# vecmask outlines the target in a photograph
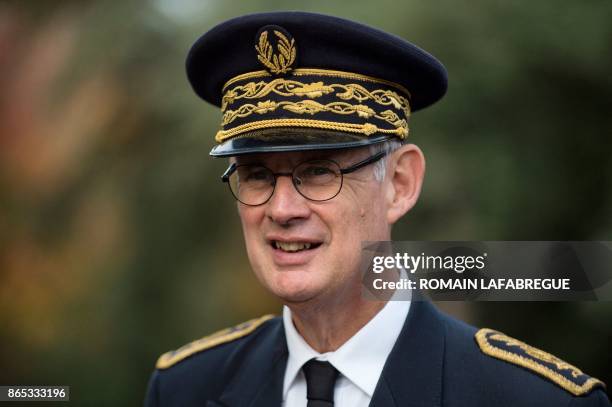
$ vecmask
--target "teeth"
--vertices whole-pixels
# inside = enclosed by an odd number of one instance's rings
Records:
[[[301,250],[310,249],[311,245],[311,243],[293,242],[283,242],[275,241],[274,244],[276,248],[284,251],[291,252],[296,252]]]

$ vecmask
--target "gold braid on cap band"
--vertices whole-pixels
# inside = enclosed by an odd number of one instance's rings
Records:
[[[394,82],[366,75],[343,71],[314,68],[296,68],[291,71],[291,75],[296,76],[326,76],[344,79],[350,79],[359,81],[383,84],[395,88],[410,97],[412,96],[407,89],[401,85]],[[249,79],[270,77],[274,76],[264,69],[259,71],[248,72],[234,77],[230,79],[223,85],[222,92],[228,87],[234,83]]]
[[[250,82],[244,85],[237,86],[225,92],[222,101],[221,110],[225,111],[228,105],[240,99],[255,99],[264,97],[271,93],[282,96],[292,96],[305,97],[313,99],[339,90],[340,92],[335,94],[339,99],[346,100],[356,99],[359,103],[368,100],[372,100],[383,106],[387,106],[392,105],[394,108],[403,110],[406,117],[410,117],[410,107],[408,99],[391,90],[385,90],[379,89],[370,91],[363,86],[355,83],[343,84],[325,84],[321,81],[308,83],[281,78],[277,78],[269,82],[264,81],[254,82]]]
[[[386,129],[382,129],[373,124],[368,123],[362,124],[357,124],[338,122],[332,122],[319,120],[301,119],[272,119],[247,123],[228,130],[220,130],[215,137],[216,141],[220,143],[228,139],[237,137],[243,133],[252,132],[250,131],[272,128],[278,128],[303,127],[362,134],[368,136],[377,133],[382,133],[395,135],[403,139],[408,135],[408,128]]]
[[[254,130],[278,127],[309,127],[362,134],[366,136],[376,133],[394,134],[403,140],[408,134],[407,120],[411,113],[409,99],[399,93],[410,94],[400,85],[367,76],[338,71],[315,69],[296,69],[291,72],[292,79],[281,77],[274,78],[265,71],[258,71],[240,75],[227,82],[224,87],[225,91],[221,103],[221,109],[223,113],[222,125],[224,129],[219,131],[215,138],[218,143]],[[362,119],[375,119],[393,126],[389,129],[373,123],[358,123],[342,121],[305,119],[281,117],[275,119],[257,120],[233,126],[228,126],[238,119],[244,119],[254,114],[263,115],[273,112],[283,114],[279,110],[294,114],[314,116],[318,113],[326,112],[341,115],[352,115]],[[357,83],[325,83],[320,80],[307,83],[296,80],[305,75],[312,76],[319,80],[321,76],[332,76],[360,81],[370,84],[375,83],[394,87],[400,92],[390,89],[367,89],[364,85]],[[312,100],[324,97],[333,101],[329,103],[322,103]],[[263,79],[256,82],[237,83],[254,78]],[[253,103],[243,103],[249,100],[264,99]],[[269,96],[273,96],[278,100],[270,100]],[[347,102],[353,100],[358,103],[354,104]],[[227,109],[235,104],[237,108]]]

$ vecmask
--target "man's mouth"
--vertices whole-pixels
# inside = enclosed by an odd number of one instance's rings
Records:
[[[322,243],[300,242],[283,242],[275,240],[271,242],[271,243],[274,248],[285,252],[291,252],[289,253],[297,252],[314,249],[320,246]]]

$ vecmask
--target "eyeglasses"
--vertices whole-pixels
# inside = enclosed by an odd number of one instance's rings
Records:
[[[341,168],[339,164],[333,160],[323,159],[310,160],[300,163],[290,172],[274,172],[265,166],[254,164],[238,165],[233,162],[221,177],[222,181],[228,183],[232,195],[240,202],[249,206],[256,206],[261,205],[269,201],[274,192],[278,176],[290,176],[295,188],[303,197],[312,201],[327,201],[338,195],[343,185],[343,175],[354,172],[383,158],[388,152],[381,151],[369,157],[346,168]]]

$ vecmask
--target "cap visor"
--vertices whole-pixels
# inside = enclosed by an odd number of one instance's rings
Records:
[[[210,155],[214,157],[226,157],[257,153],[287,152],[355,148],[380,143],[397,137],[384,134],[377,134],[367,137],[362,135],[325,130],[311,129],[279,128],[273,128],[254,131],[226,141],[216,146],[211,150]]]

